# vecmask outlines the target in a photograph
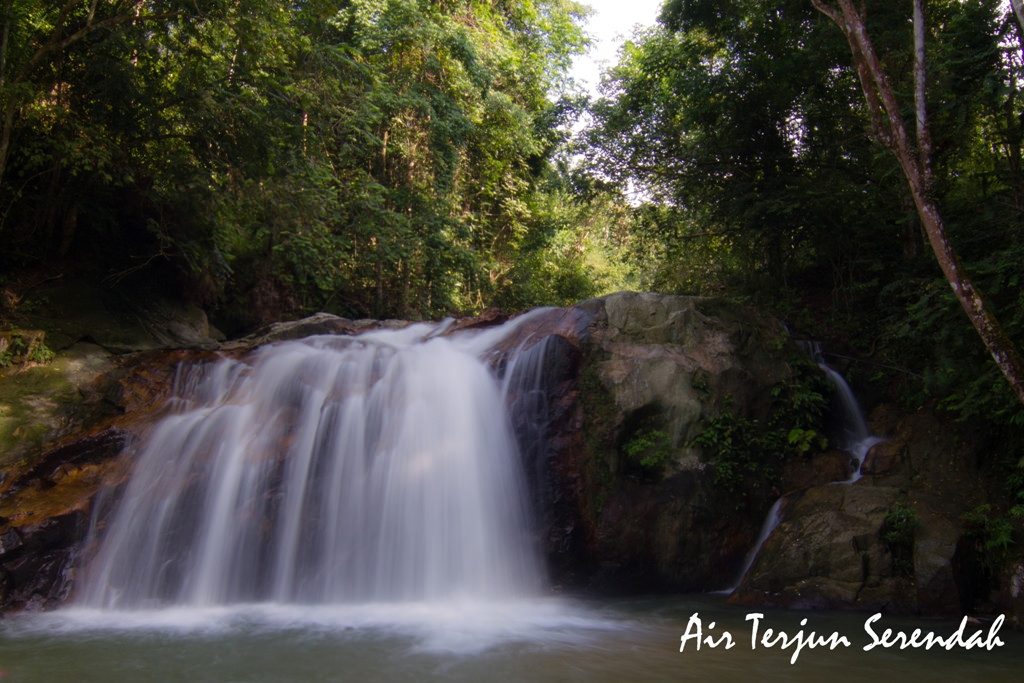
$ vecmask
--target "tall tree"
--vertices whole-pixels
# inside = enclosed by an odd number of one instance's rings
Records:
[[[12,133],[20,110],[46,94],[44,87],[48,81],[39,78],[39,72],[49,70],[68,48],[98,32],[109,32],[129,25],[164,20],[176,15],[175,11],[152,11],[145,0],[130,0],[119,2],[101,2],[97,0],[66,0],[61,3],[3,0],[0,22],[0,183],[4,177],[10,149]]]
[[[665,268],[675,273],[676,286],[690,291],[711,289],[724,278],[751,291],[766,292],[796,286],[809,266],[846,280],[855,260],[872,261],[890,245],[898,251],[897,239],[860,240],[855,237],[875,228],[897,198],[886,184],[871,181],[878,171],[874,150],[862,136],[855,79],[842,67],[846,46],[804,0],[772,2],[761,0],[671,0],[665,4],[658,26],[638,35],[624,47],[622,58],[606,82],[604,98],[595,104],[594,150],[603,171],[617,180],[637,182],[654,201],[672,209],[641,212],[642,231],[665,242]]]
[[[547,178],[568,107],[553,97],[564,85],[570,57],[583,49],[582,6],[572,0],[530,0],[515,3],[466,0],[309,0],[293,3],[251,0],[0,0],[0,242],[0,269],[90,268],[90,276],[127,284],[129,277],[168,284],[212,307],[234,310],[238,327],[325,306],[348,315],[425,316],[482,307],[495,300],[522,301],[533,288],[521,266],[546,249],[561,226]]]
[[[905,177],[923,228],[942,271],[966,314],[1020,402],[1024,405],[1024,361],[964,268],[951,242],[934,194],[934,175],[926,97],[927,64],[924,44],[925,32],[923,0],[914,0],[913,20],[914,30],[914,107],[917,130],[916,143],[911,140],[904,123],[901,109],[888,75],[869,36],[863,15],[851,0],[810,0],[815,8],[834,22],[847,38],[876,136],[895,156]]]

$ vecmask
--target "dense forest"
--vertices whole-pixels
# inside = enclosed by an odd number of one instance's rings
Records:
[[[976,422],[1005,443],[1023,443],[1024,411],[956,300],[937,262],[899,161],[877,119],[882,109],[858,77],[858,52],[830,16],[849,1],[667,0],[656,25],[632,36],[593,101],[567,77],[573,57],[586,50],[586,5],[568,0],[312,0],[285,4],[261,0],[4,0],[0,44],[0,316],[13,324],[37,282],[72,274],[114,289],[158,288],[198,304],[230,335],[266,322],[324,309],[347,316],[419,318],[570,302],[622,288],[729,296],[767,307],[804,335],[826,340],[865,389]],[[998,321],[1019,348],[1024,336],[1024,69],[1024,29],[1011,7],[997,0],[931,0],[921,26],[927,76],[929,198],[940,208],[951,243]],[[915,126],[914,2],[862,2],[865,25],[909,130]]]

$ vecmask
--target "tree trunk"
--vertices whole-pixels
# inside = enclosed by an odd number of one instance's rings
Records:
[[[1024,4],[1022,4],[1022,0],[1010,0],[1010,3],[1016,16],[1018,23],[1023,31],[1024,29]]]
[[[927,66],[925,42],[926,29],[925,25],[924,0],[914,0],[913,13],[914,39],[914,89],[916,124],[918,150],[926,194],[931,195],[933,188],[934,181],[932,169],[932,146],[928,123],[926,98]]]
[[[6,166],[9,154],[11,139],[17,108],[14,103],[8,102],[5,109],[3,117],[2,128],[0,128],[0,185],[5,177]]]
[[[883,109],[889,128],[882,137],[898,161],[905,176],[923,228],[941,269],[962,307],[1020,402],[1024,405],[1024,364],[1016,348],[986,304],[984,298],[962,266],[947,234],[939,209],[931,194],[932,172],[927,115],[924,97],[925,74],[924,51],[923,0],[914,0],[915,40],[915,111],[918,127],[918,144],[916,152],[907,132],[896,97],[868,34],[863,19],[851,0],[835,0],[835,6],[823,0],[811,0],[813,5],[837,24],[849,41],[867,102],[873,117]]]

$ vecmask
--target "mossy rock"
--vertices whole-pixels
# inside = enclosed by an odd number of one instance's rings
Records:
[[[47,444],[81,427],[103,409],[96,397],[90,395],[90,387],[99,377],[113,368],[110,354],[96,345],[81,343],[58,355],[49,364],[24,367],[13,366],[0,371],[0,468],[14,465],[42,449]]]

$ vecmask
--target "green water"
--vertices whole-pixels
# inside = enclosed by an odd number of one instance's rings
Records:
[[[766,611],[763,626],[797,632],[800,619],[808,619],[806,630],[847,635],[852,648],[803,650],[794,666],[789,661],[793,650],[750,648],[747,609],[731,608],[714,598],[683,598],[601,601],[548,600],[500,605],[390,605],[337,608],[266,606],[225,610],[170,610],[132,613],[70,612],[8,617],[0,623],[0,681],[82,682],[87,681],[657,681],[699,680],[720,681],[1024,681],[1024,637],[1005,628],[999,634],[1006,644],[992,651],[861,650],[869,640],[862,630],[866,614]],[[716,624],[715,634],[729,629],[736,641],[736,647],[679,651],[680,638],[692,613]],[[945,637],[959,622],[885,618],[882,627],[932,630]]]

